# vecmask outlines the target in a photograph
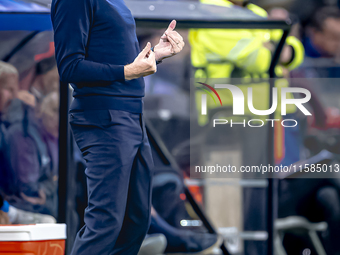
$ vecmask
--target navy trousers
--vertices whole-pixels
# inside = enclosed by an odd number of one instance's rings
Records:
[[[115,255],[119,254],[130,255],[137,254],[150,225],[152,169],[154,165],[142,115],[119,110],[91,110],[77,111],[71,110],[69,114],[71,126],[75,140],[82,153],[87,165],[85,172],[87,177],[88,199],[88,206],[85,211],[84,221],[86,225],[78,232],[71,255]]]

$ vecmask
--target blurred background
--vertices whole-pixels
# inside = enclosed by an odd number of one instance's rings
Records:
[[[152,223],[144,246],[158,247],[161,251],[141,250],[141,254],[185,253],[262,255],[267,254],[332,254],[340,254],[340,183],[336,172],[329,178],[311,178],[307,175],[282,176],[274,181],[254,176],[239,176],[232,178],[221,176],[191,175],[193,162],[211,166],[216,161],[237,166],[274,163],[278,165],[303,164],[326,164],[335,168],[339,166],[340,136],[340,0],[241,0],[161,1],[137,1],[150,12],[155,4],[180,2],[192,10],[201,2],[200,11],[223,16],[224,10],[274,24],[271,29],[247,28],[227,29],[178,29],[186,44],[182,53],[159,64],[155,75],[145,77],[145,115],[156,166],[154,179]],[[59,76],[54,56],[53,32],[43,28],[40,21],[9,16],[22,13],[49,14],[49,0],[0,0],[0,208],[0,224],[25,224],[66,222],[68,226],[67,255],[76,233],[83,225],[83,212],[87,205],[86,179],[84,172],[86,165],[70,133],[67,143],[60,143],[60,105],[68,103],[60,94]],[[250,87],[254,88],[254,106],[258,109],[269,109],[269,68],[283,32],[275,27],[279,21],[292,26],[275,68],[274,87],[300,87],[308,89],[313,94],[307,108],[313,113],[308,118],[295,108],[288,110],[287,119],[298,119],[299,125],[294,128],[273,127],[273,137],[268,136],[269,125],[257,130],[243,127],[211,129],[208,122],[213,118],[228,118],[232,116],[232,101],[229,94],[221,94],[222,101],[227,103],[218,108],[212,100],[208,105],[208,114],[206,118],[199,116],[196,101],[203,92],[195,87],[196,78],[212,84],[228,81],[245,90]],[[146,28],[137,24],[136,31],[142,49],[148,41],[156,45],[165,29]],[[67,166],[67,181],[59,180],[60,165]],[[67,149],[68,163],[59,162],[59,153]],[[65,216],[60,215],[61,198],[57,195],[63,194],[62,204]],[[68,86],[70,101],[73,90]],[[268,144],[271,138],[273,143],[272,149]],[[249,119],[255,117],[247,113]]]

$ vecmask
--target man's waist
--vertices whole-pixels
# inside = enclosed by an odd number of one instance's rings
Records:
[[[70,111],[79,110],[101,110],[108,109],[121,110],[130,112],[135,113],[143,113],[143,102],[142,97],[134,97],[116,96],[94,95],[88,96],[76,96],[73,101],[70,107]]]

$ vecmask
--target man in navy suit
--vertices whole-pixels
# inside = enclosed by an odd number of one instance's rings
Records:
[[[56,57],[60,76],[63,82],[71,83],[74,89],[74,98],[70,111],[70,122],[75,139],[87,164],[88,206],[85,212],[85,226],[78,232],[71,255],[90,255],[137,254],[150,224],[151,194],[151,186],[153,161],[143,118],[144,76],[155,73],[157,63],[180,52],[184,45],[183,38],[175,31],[176,21],[172,21],[157,45],[152,49],[150,43],[140,52],[135,29],[135,21],[123,0],[53,0],[51,13],[55,36]]]

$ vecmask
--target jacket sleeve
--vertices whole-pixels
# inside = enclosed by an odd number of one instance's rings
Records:
[[[304,60],[305,51],[302,43],[299,39],[294,36],[289,36],[286,41],[286,45],[288,45],[292,47],[293,51],[294,51],[292,60],[288,63],[284,65],[282,65],[290,70],[292,70],[296,68],[301,65]],[[271,40],[276,43],[278,43],[281,38],[283,33],[282,30],[273,30],[271,33]]]
[[[196,30],[191,30],[189,34],[189,40],[192,47],[192,62],[195,67],[201,67],[213,62],[223,62],[230,63],[250,73],[256,73],[261,74],[269,70],[271,58],[271,54],[270,50],[263,46],[263,39],[256,37],[248,30],[234,30],[212,29],[198,29]]]
[[[296,68],[301,65],[304,60],[305,51],[303,45],[299,39],[293,36],[291,36],[287,38],[286,44],[291,46],[292,47],[294,51],[294,55],[292,61],[286,65],[284,66],[286,67],[290,70],[292,70]]]
[[[59,73],[62,81],[70,83],[106,81],[112,82],[118,80],[124,80],[124,65],[114,65],[107,63],[99,63],[91,61],[85,59],[87,43],[88,42],[90,30],[94,15],[93,11],[92,0],[52,0],[51,16],[54,32],[54,37],[56,53],[56,57]]]
[[[241,39],[236,46],[231,49],[227,57],[238,67],[244,70],[249,73],[260,74],[267,72],[270,66],[272,55],[270,50],[263,46],[263,43],[261,39],[255,37],[251,38]],[[241,46],[239,50],[239,45]]]
[[[263,46],[263,41],[259,38],[253,38],[250,40],[249,38],[247,45],[242,47],[241,46],[242,50],[238,50],[237,44],[230,52],[228,56],[230,56],[232,52],[236,50],[237,56],[234,61],[235,65],[251,73],[262,73],[268,71],[272,58],[272,54],[270,50]],[[292,60],[288,64],[282,65],[290,70],[296,69],[303,61],[304,59],[304,48],[300,40],[293,36],[289,36],[286,41],[286,45],[292,46],[294,52]],[[237,43],[239,44],[248,39],[242,39]]]

